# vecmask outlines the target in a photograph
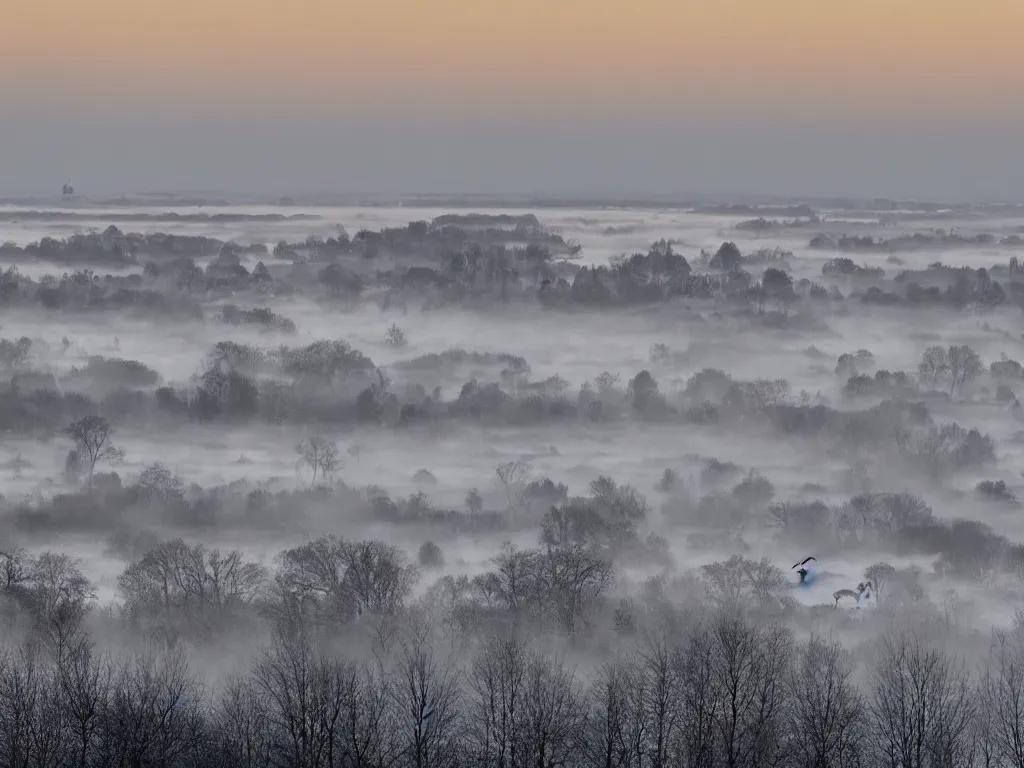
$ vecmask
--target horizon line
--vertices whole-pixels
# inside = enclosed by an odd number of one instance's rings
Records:
[[[719,193],[710,192],[676,193],[638,193],[619,195],[608,193],[512,192],[507,193],[459,192],[418,192],[414,191],[370,193],[318,191],[278,193],[250,193],[238,191],[210,189],[143,190],[117,195],[14,195],[0,195],[0,205],[46,205],[60,208],[83,204],[101,206],[124,204],[144,205],[152,199],[153,204],[169,205],[180,199],[179,205],[202,207],[207,206],[264,205],[293,206],[343,205],[352,207],[467,205],[525,207],[532,205],[557,208],[562,207],[686,208],[698,205],[732,205],[736,206],[870,204],[915,204],[953,208],[976,207],[1022,207],[1024,201],[1003,198],[954,200],[940,197],[872,195],[819,194],[811,195],[760,194],[753,192]]]

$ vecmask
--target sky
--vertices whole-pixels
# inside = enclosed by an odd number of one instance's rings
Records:
[[[835,195],[1024,201],[1024,2],[1016,0],[273,0],[0,0],[0,195],[51,195],[70,176],[81,193],[92,196],[178,190],[216,190],[269,196],[326,192],[353,194],[475,193],[616,196],[723,194]]]

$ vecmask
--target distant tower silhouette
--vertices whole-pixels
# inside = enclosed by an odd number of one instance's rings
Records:
[[[74,189],[71,183],[70,178],[63,186],[63,190],[62,194],[65,196],[72,195],[74,194]]]

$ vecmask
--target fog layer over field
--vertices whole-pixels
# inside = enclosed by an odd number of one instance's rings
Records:
[[[508,734],[534,765],[761,765],[799,747],[801,765],[965,765],[998,738],[981,732],[1002,680],[1024,656],[1022,490],[1024,354],[1024,210],[889,203],[668,208],[476,208],[276,206],[0,206],[0,538],[10,653],[35,653],[55,686],[101,651],[125,660],[117,686],[141,670],[190,694],[167,705],[193,725],[152,727],[182,746],[172,758],[149,744],[130,748],[150,762],[258,765],[513,765],[495,745],[498,715],[481,710],[487,692],[522,673],[538,702],[551,693],[548,735]],[[892,682],[917,661],[947,698],[923,736],[933,761],[895,759]],[[298,661],[336,683],[337,709],[354,718],[348,737],[310,723],[302,740],[287,726]],[[745,652],[757,670],[751,689],[785,680],[784,690],[745,722],[764,736],[725,738],[728,687],[713,681]],[[850,734],[812,754],[799,686],[822,674],[841,688]],[[76,765],[114,764],[113,719],[97,740],[62,720],[57,737],[84,750]],[[672,686],[678,716],[653,746],[650,686]],[[238,722],[260,716],[263,758],[240,758],[256,737]],[[397,724],[390,732],[357,721],[364,710]],[[724,707],[697,713],[692,697],[700,691]],[[418,724],[427,708],[441,713],[428,737]],[[597,731],[616,706],[618,735]],[[111,694],[108,717],[134,709]],[[0,677],[25,668],[11,655]],[[805,582],[792,567],[812,556]],[[373,756],[353,757],[363,736]]]

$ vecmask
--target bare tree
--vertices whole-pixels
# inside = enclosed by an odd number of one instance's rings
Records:
[[[262,692],[252,678],[237,678],[229,681],[224,687],[212,717],[213,729],[217,736],[216,750],[222,764],[238,766],[242,768],[261,768],[272,763],[274,751],[271,713]]]
[[[771,765],[779,759],[780,739],[785,700],[785,675],[790,659],[791,637],[786,629],[776,625],[751,627],[736,613],[724,612],[715,617],[711,629],[715,653],[713,688],[719,698],[714,724],[720,757],[727,766]]]
[[[458,741],[460,734],[460,691],[456,674],[452,669],[439,663],[424,636],[418,636],[402,644],[402,652],[392,688],[398,722],[404,764],[418,768],[453,768],[459,764]]]
[[[973,750],[973,764],[981,768],[995,768],[1004,764],[1000,759],[1000,752],[993,738],[994,725],[990,719],[985,716],[983,711],[984,701],[982,691],[976,688],[974,692],[975,696],[976,715],[973,720],[969,735],[969,749]],[[984,685],[984,679],[988,672],[983,672],[981,685]]]
[[[709,598],[720,609],[726,610],[742,605],[747,596],[747,561],[741,555],[734,555],[726,561],[714,562],[701,567],[701,572],[703,579],[707,586]]]
[[[210,605],[231,609],[244,605],[250,605],[263,595],[269,579],[269,575],[265,566],[258,562],[245,560],[241,552],[235,549],[223,554],[217,549],[210,551],[203,550],[205,557],[202,578],[205,585],[204,592]]]
[[[7,592],[21,588],[31,580],[34,561],[30,554],[24,549],[17,546],[0,550],[0,590]]]
[[[676,750],[675,744],[684,727],[692,724],[684,721],[685,712],[683,671],[676,653],[663,636],[652,636],[647,639],[640,652],[640,661],[646,693],[643,700],[645,731],[645,751],[651,768],[666,768],[672,765]]]
[[[496,595],[504,604],[506,608],[514,613],[526,607],[535,594],[537,585],[537,553],[529,550],[520,550],[509,542],[505,542],[499,555],[495,556],[492,561],[496,567],[493,585]]]
[[[396,325],[398,324],[392,324],[385,336],[384,343],[395,348],[405,348],[408,344],[407,337],[403,330]]]
[[[483,508],[483,499],[477,488],[471,488],[467,493],[464,501],[467,511],[471,514],[479,514]]]
[[[864,578],[872,583],[874,589],[875,599],[879,606],[882,601],[882,593],[886,586],[896,575],[896,570],[894,566],[884,562],[880,562],[872,565],[865,569],[864,574]]]
[[[343,466],[343,461],[338,456],[338,449],[335,444],[329,443],[323,447],[319,460],[319,466],[322,477],[329,482],[335,471]]]
[[[66,650],[58,659],[57,679],[61,695],[61,706],[67,721],[69,754],[73,756],[69,764],[83,768],[94,764],[93,755],[98,751],[104,728],[108,723],[106,715],[110,699],[114,668],[108,660],[96,652],[90,640],[82,639]]]
[[[644,741],[645,733],[643,711],[644,676],[631,660],[619,657],[603,664],[599,669],[591,685],[588,696],[588,714],[585,734],[580,743],[581,752],[588,764],[605,768],[629,768],[642,765],[646,753]],[[635,690],[640,696],[633,695]]]
[[[532,561],[538,566],[539,590],[544,596],[543,604],[552,608],[561,624],[571,635],[576,632],[578,621],[586,616],[587,608],[601,597],[612,584],[614,573],[612,563],[598,554],[582,548],[554,549],[546,553],[536,555]]]
[[[467,726],[468,762],[484,765],[503,766],[527,765],[548,768],[570,764],[584,725],[584,703],[573,674],[565,669],[558,661],[530,651],[514,636],[494,638],[474,659],[469,679],[470,691]]]
[[[155,620],[164,627],[177,626],[184,620],[188,628],[210,635],[216,626],[231,618],[237,618],[242,610],[252,605],[266,590],[268,579],[266,568],[260,563],[245,560],[239,551],[232,551],[223,554],[218,550],[209,551],[200,544],[190,545],[178,538],[159,544],[128,565],[118,578],[118,586],[123,597],[126,616],[133,621]]]
[[[89,473],[88,484],[91,489],[95,468],[98,462],[103,461],[114,463],[124,458],[124,452],[109,442],[113,431],[108,421],[100,416],[87,416],[74,422],[65,430],[66,434],[74,440],[81,456],[85,458],[89,465]]]
[[[327,598],[340,603],[343,598],[343,586],[346,570],[346,566],[343,552],[345,541],[335,536],[317,538],[304,545],[286,550],[279,555],[280,570],[276,578],[287,590],[321,599]]]
[[[184,490],[184,483],[181,478],[174,474],[159,461],[148,466],[142,471],[136,484],[139,489],[146,498],[165,504],[171,499],[181,497]]]
[[[927,380],[933,389],[940,378],[944,376],[950,369],[950,362],[946,348],[939,346],[931,346],[926,349],[918,366],[919,374],[922,380]]]
[[[492,638],[473,660],[469,676],[470,692],[467,713],[467,743],[469,763],[490,766],[515,766],[525,764],[522,742],[522,734],[525,727],[526,713],[524,703],[528,655],[525,645],[515,636]]]
[[[287,550],[280,555],[282,567],[278,577],[279,584],[301,602],[311,599],[330,616],[337,618],[351,618],[367,613],[388,615],[394,613],[402,606],[418,576],[416,569],[407,563],[404,553],[396,547],[379,541],[351,542],[330,536],[319,538],[305,545]]]
[[[161,765],[172,764],[195,747],[196,719],[201,715],[198,682],[190,673],[181,653],[173,652],[159,655],[149,653],[128,659],[120,665],[114,677],[107,713],[111,727],[104,729],[104,740],[100,750],[100,763],[108,765]]]
[[[761,607],[777,606],[780,599],[779,595],[786,586],[786,579],[781,569],[774,565],[766,556],[759,561],[749,561],[745,569],[751,592],[757,604]]]
[[[333,765],[332,755],[336,744],[336,732],[341,730],[350,701],[347,695],[346,684],[350,677],[340,665],[314,654],[308,635],[303,631],[289,632],[278,631],[270,648],[265,650],[253,668],[253,680],[266,700],[272,735],[272,751],[277,763],[304,766]]]
[[[319,435],[313,435],[299,443],[296,447],[296,452],[300,455],[301,459],[312,471],[311,485],[315,485],[318,472],[326,481],[341,464],[338,448],[336,444],[325,439]]]
[[[535,651],[528,656],[523,691],[523,717],[520,731],[522,740],[520,757],[523,765],[531,765],[540,768],[559,768],[571,762],[585,719],[583,700],[573,673],[563,667],[560,661]]]
[[[950,397],[958,390],[962,391],[969,383],[983,371],[980,357],[969,345],[949,346],[947,355],[950,379]]]
[[[738,606],[778,607],[780,600],[780,593],[785,585],[785,577],[779,568],[775,566],[766,558],[756,561],[749,560],[739,555],[733,555],[728,560],[711,563],[702,567],[701,572],[707,585],[711,599],[716,605],[725,610],[733,610]]]
[[[531,468],[528,463],[519,461],[501,463],[495,470],[499,482],[503,487],[505,491],[509,511],[513,510],[519,505],[524,484],[529,476]]]
[[[118,578],[118,587],[125,599],[125,608],[130,616],[139,615],[158,605],[167,614],[174,608],[187,608],[194,591],[185,575],[188,561],[195,558],[196,552],[181,539],[174,539],[159,544],[144,554],[142,558],[128,565]]]
[[[87,601],[96,597],[92,586],[82,571],[79,563],[67,555],[44,552],[34,562],[32,572],[32,587],[33,605],[38,625],[58,656],[79,631],[85,614]]]
[[[984,714],[978,718],[986,723],[985,741],[990,744],[999,760],[1014,768],[1024,768],[1024,652],[1018,639],[1000,635],[995,639],[979,686],[980,702]]]
[[[717,681],[715,640],[708,627],[700,627],[691,636],[685,647],[677,654],[676,662],[679,678],[679,756],[685,765],[695,768],[711,768],[716,765],[717,745],[717,727],[722,701],[716,686]],[[661,768],[667,764],[663,759],[652,764]]]
[[[785,744],[789,763],[796,768],[819,768],[823,766],[860,766],[865,756],[866,712],[860,694],[852,680],[854,665],[839,643],[827,643],[819,635],[813,635],[808,643],[799,648],[794,664],[787,677],[788,688]]]
[[[409,595],[418,576],[416,568],[407,564],[404,552],[397,547],[379,541],[349,542],[343,550],[346,567],[346,582],[356,601],[357,611],[391,615],[400,609]]]
[[[5,651],[0,658],[0,760],[4,765],[45,766],[55,765],[64,750],[64,719],[57,688],[53,683],[51,672],[39,657],[38,649],[31,644],[25,644],[12,651]]]
[[[930,648],[913,633],[898,633],[884,639],[876,667],[874,695],[871,703],[872,727],[877,758],[885,763],[915,768],[934,765],[954,766],[967,764],[973,742],[971,728],[974,713],[969,680],[962,663],[950,658],[940,650]]]
[[[344,765],[354,768],[377,768],[395,765],[401,756],[401,742],[397,737],[398,724],[394,717],[394,710],[385,678],[378,672],[368,668],[359,670],[350,667],[348,687],[350,694],[340,734],[340,753],[345,759]]]

